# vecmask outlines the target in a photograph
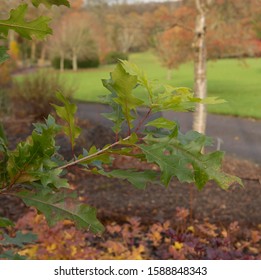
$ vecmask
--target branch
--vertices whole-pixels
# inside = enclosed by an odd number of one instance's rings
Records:
[[[141,119],[135,131],[136,132],[138,132],[139,131],[141,127],[144,123],[146,120],[150,115],[152,111],[152,108],[149,109],[149,110],[142,120]]]
[[[177,26],[182,28],[186,30],[194,33],[194,29],[181,23],[182,22],[179,21],[175,22],[175,23],[171,25],[169,29],[171,29]]]
[[[58,169],[65,169],[69,167],[74,166],[77,164],[78,164],[87,160],[89,160],[98,156],[106,152],[112,148],[118,145],[123,145],[122,141],[125,141],[130,139],[131,135],[130,135],[122,140],[118,141],[95,153],[84,157],[74,161],[66,164],[57,168]]]
[[[202,0],[195,0],[195,4],[197,9],[199,13],[204,14],[206,13],[208,9],[211,5],[214,2],[211,0],[204,0],[202,3]]]

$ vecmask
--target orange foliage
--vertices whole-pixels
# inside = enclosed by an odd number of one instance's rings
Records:
[[[169,69],[178,68],[180,64],[184,63],[190,59],[192,54],[192,49],[193,33],[178,26],[170,29],[164,32],[158,36],[157,41],[157,52],[161,60],[163,65]]]
[[[114,260],[171,259],[261,259],[261,226],[251,229],[250,227],[247,232],[242,232],[237,222],[232,223],[226,228],[215,225],[208,222],[201,223],[195,222],[192,226],[188,220],[188,210],[181,208],[177,208],[175,219],[177,225],[173,229],[168,221],[164,223],[157,223],[147,226],[141,224],[138,218],[129,218],[124,224],[118,224],[114,222],[107,224],[105,233],[101,236],[97,236],[87,231],[80,231],[75,228],[72,222],[68,221],[61,222],[51,228],[48,227],[44,217],[35,213],[37,212],[30,212],[17,222],[16,228],[25,232],[29,230],[38,235],[38,243],[26,246],[18,252],[24,255],[31,259],[54,259],[65,260],[65,259]]]

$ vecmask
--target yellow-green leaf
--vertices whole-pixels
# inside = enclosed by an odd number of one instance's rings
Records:
[[[31,21],[27,21],[25,18],[26,13],[28,8],[28,4],[22,4],[17,7],[18,8],[10,10],[10,15],[8,19],[6,20],[0,20],[0,35],[7,37],[9,30],[11,29],[18,33],[21,37],[23,37],[27,39],[31,39],[34,37],[38,39],[42,39],[46,37],[48,34],[52,34],[52,30],[48,25],[51,19],[47,17],[43,16],[41,16]]]
[[[49,7],[53,5],[59,6],[62,5],[69,7],[70,7],[70,4],[68,0],[31,0],[34,6],[38,7],[40,4],[44,4],[45,6]]]

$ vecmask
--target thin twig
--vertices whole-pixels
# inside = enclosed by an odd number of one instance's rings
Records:
[[[152,108],[149,109],[149,110],[142,120],[141,119],[136,129],[135,128],[135,132],[138,132],[140,129],[142,125],[145,121],[150,115],[152,111]]]
[[[126,141],[126,140],[130,139],[131,136],[128,136],[122,140],[118,141],[95,153],[84,157],[74,161],[66,164],[57,168],[58,169],[65,169],[67,168],[75,165],[85,161],[96,157],[106,152],[112,148],[118,145],[122,145],[123,144],[122,141]]]

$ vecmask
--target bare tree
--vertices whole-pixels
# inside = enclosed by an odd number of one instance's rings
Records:
[[[54,52],[59,54],[60,60],[60,70],[63,71],[64,67],[64,59],[67,58],[72,60],[73,71],[78,71],[78,60],[84,58],[91,57],[96,51],[90,32],[90,27],[87,19],[83,15],[77,14],[72,15],[67,15],[66,19],[61,22],[59,26],[56,27],[54,35],[51,42],[50,41],[50,46]]]
[[[66,54],[68,51],[66,36],[66,28],[62,21],[61,24],[55,28],[54,33],[54,35],[49,42],[48,47],[51,51],[53,55],[58,56],[59,56],[60,60],[60,71],[63,72],[64,70],[64,62]]]

